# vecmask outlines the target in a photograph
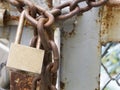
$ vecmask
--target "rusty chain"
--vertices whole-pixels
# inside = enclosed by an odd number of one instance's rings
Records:
[[[31,41],[30,46],[32,47],[36,47],[36,45],[38,37],[40,37],[43,48],[46,52],[53,52],[53,54],[54,62],[48,60],[46,67],[45,65],[44,68],[45,76],[42,74],[35,78],[35,80],[33,82],[33,90],[36,90],[37,85],[37,81],[41,82],[45,80],[42,78],[48,78],[47,81],[49,89],[46,90],[57,90],[55,86],[56,82],[57,75],[56,73],[58,69],[59,65],[59,55],[58,48],[54,40],[49,38],[49,34],[46,32],[49,32],[49,26],[50,28],[55,21],[56,20],[65,20],[70,18],[78,14],[83,13],[93,8],[93,7],[97,7],[105,4],[108,0],[75,0],[66,2],[56,7],[54,7],[49,11],[47,11],[43,8],[38,5],[36,5],[29,0],[4,0],[7,1],[11,4],[17,8],[20,13],[24,11],[25,13],[25,18],[35,27],[34,30],[34,36]],[[69,7],[70,11],[69,9],[70,12],[64,14],[62,13],[62,9],[67,8],[65,7]],[[84,2],[88,5],[84,7],[80,6],[80,2],[81,3]],[[53,77],[54,76],[56,77]]]
[[[97,7],[102,5],[106,3],[108,0],[98,0],[100,1],[94,0],[72,0],[74,1],[69,1],[65,3],[63,3],[63,4],[56,7],[52,7],[54,8],[49,12],[56,18],[54,19],[64,20],[70,18],[75,15],[81,13],[85,12],[93,8],[93,7]],[[29,10],[35,11],[31,13],[35,14],[37,8],[38,9],[39,7],[41,15],[43,12],[44,14],[48,12],[48,11],[45,10],[41,7],[32,3],[30,0],[6,0],[9,1],[12,5],[16,6],[16,7],[20,12],[25,8],[23,7],[27,6],[31,9]],[[61,10],[66,7],[69,7],[70,8],[70,12],[66,14],[62,14]],[[87,6],[81,8],[81,6],[77,5],[83,2],[86,2]]]
[[[69,1],[65,3],[63,3],[63,4],[53,8],[51,11],[47,11],[38,5],[33,4],[31,1],[27,0],[6,0],[9,1],[12,5],[16,6],[16,7],[20,12],[25,9],[24,8],[26,5],[29,9],[26,10],[26,14],[25,15],[29,22],[30,21],[36,28],[37,26],[38,21],[41,16],[46,18],[47,19],[45,25],[44,23],[44,27],[49,27],[54,23],[56,19],[63,20],[70,18],[77,14],[82,13],[89,10],[93,7],[101,6],[102,5],[106,3],[108,1],[106,0],[101,0],[97,1],[93,0],[79,0]],[[66,14],[62,14],[61,10],[66,7],[70,7],[70,12]],[[82,2],[86,2],[87,4],[87,6],[81,8],[78,4]],[[48,47],[47,41],[43,41],[45,42],[42,42],[46,48],[43,48],[47,50],[49,46]],[[39,15],[36,20],[35,18],[37,13],[38,15],[39,13]]]
[[[49,87],[50,89],[51,90],[56,90],[55,86],[54,85],[56,84],[55,80],[56,82],[56,77],[55,78],[52,76],[56,76],[56,72],[57,72],[59,64],[59,54],[58,49],[56,43],[52,40],[47,40],[46,36],[45,38],[46,34],[45,36],[44,33],[45,35],[43,26],[45,22],[45,18],[41,17],[38,22],[37,24],[38,32],[39,35],[37,36],[40,36],[41,40],[41,42],[45,41],[47,44],[45,44],[50,46],[48,48],[47,46],[48,50],[50,47],[51,51],[53,51],[54,62],[52,64],[52,62],[45,66],[43,67],[46,68],[42,71],[45,73],[43,73],[39,76],[35,79],[37,80],[34,80],[33,86],[33,90],[37,89],[36,88],[35,86],[37,86],[36,83],[37,85],[37,81],[42,82],[42,84],[46,82],[44,81],[48,82],[46,84],[46,88]],[[46,48],[45,45],[44,47],[44,42],[43,44],[42,42],[44,48]],[[46,42],[47,41],[49,42]]]

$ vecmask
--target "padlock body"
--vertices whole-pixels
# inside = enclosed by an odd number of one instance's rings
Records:
[[[43,62],[44,54],[44,50],[34,48],[18,44],[16,44],[12,43],[10,48],[10,52],[8,57],[7,66],[7,67],[11,69],[15,69],[24,71],[29,72],[36,73],[40,74],[41,72]]]

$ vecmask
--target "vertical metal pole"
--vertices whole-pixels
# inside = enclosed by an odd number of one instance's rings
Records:
[[[60,44],[61,46],[60,42],[61,42],[60,36],[61,38],[60,33],[60,28],[56,28],[55,33],[55,37],[54,35],[55,41],[55,42],[57,45],[59,52],[60,54]],[[58,90],[60,90],[60,68],[59,66],[58,75],[56,88],[57,86]],[[60,64],[59,65],[60,67]]]
[[[55,42],[57,45],[59,52],[60,53],[61,53],[60,49],[61,45],[61,34],[60,27],[57,27],[55,31],[55,37],[54,35]],[[57,85],[56,86],[58,90],[60,90],[60,67],[59,68],[57,75],[58,75],[57,81]],[[53,0],[53,6],[58,6],[59,5],[61,0]],[[60,64],[58,65],[60,66]],[[60,58],[60,60],[61,60],[61,59]],[[61,61],[60,62],[61,64]]]
[[[99,86],[100,82],[99,83],[100,69],[100,64],[101,66],[100,59],[100,50],[101,48],[99,40],[100,42],[99,32],[100,34],[100,23],[99,23],[95,21],[99,20],[99,9],[93,9],[88,12],[85,13],[81,16],[77,17],[76,22],[77,22],[76,26],[73,31],[70,35],[73,33],[74,34],[70,37],[65,36],[67,37],[64,38],[63,36],[62,42],[63,46],[62,55],[61,72],[61,79],[65,86],[63,89],[66,90],[99,90]],[[69,25],[66,26],[69,27]]]

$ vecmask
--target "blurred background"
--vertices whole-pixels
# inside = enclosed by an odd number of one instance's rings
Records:
[[[120,44],[118,43],[109,43],[104,46],[102,46],[102,53],[101,58],[102,56],[101,63],[101,72],[100,83],[100,87],[101,89],[99,90],[120,90]]]

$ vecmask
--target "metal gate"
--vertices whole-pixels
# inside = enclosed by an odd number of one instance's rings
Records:
[[[100,76],[101,56],[101,46],[106,43],[111,41],[114,42],[119,42],[120,40],[119,31],[120,33],[119,25],[120,27],[119,14],[120,10],[119,9],[119,5],[114,7],[115,6],[110,3],[106,6],[97,8],[94,8],[89,11],[82,14],[78,16],[75,16],[63,22],[60,22],[60,24],[56,29],[55,40],[59,48],[59,52],[61,52],[60,69],[58,73],[59,75],[57,87],[61,90],[99,90],[100,88]],[[0,37],[1,37],[0,41],[5,47],[4,49],[5,53],[4,55],[9,53],[8,47],[10,46],[10,43],[14,41],[14,37],[16,32],[16,26],[18,22],[17,17],[13,17],[8,23],[7,21],[7,26],[3,27],[3,25],[0,29]],[[22,43],[28,45],[29,41],[32,36],[32,30],[30,27],[26,26],[24,31]],[[48,8],[47,4],[50,3],[44,0],[31,0],[34,2],[48,9]],[[56,6],[68,0],[53,0],[53,5]],[[10,8],[9,6],[5,5],[8,9],[14,15],[16,11],[15,7]],[[67,7],[64,12],[68,11]],[[1,59],[3,55],[4,54],[1,54]]]

